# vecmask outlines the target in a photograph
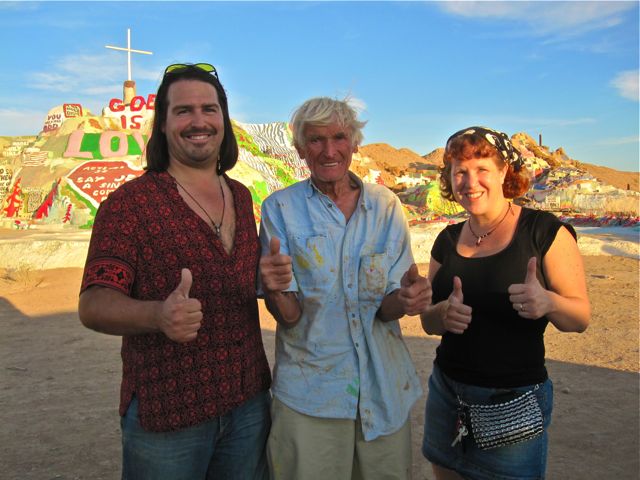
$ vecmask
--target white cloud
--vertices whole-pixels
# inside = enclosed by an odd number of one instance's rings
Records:
[[[45,71],[39,71],[33,72],[28,76],[30,85],[33,89],[56,91],[60,92],[77,91],[84,86],[93,85],[97,83],[107,83],[111,80],[113,76],[106,65],[113,64],[113,60],[106,62],[106,55],[102,55],[98,57],[85,55],[68,55],[55,62],[53,65],[47,66]]]
[[[0,124],[2,128],[0,135],[5,136],[33,135],[42,129],[47,113],[46,111],[39,112],[35,111],[29,111],[6,109],[0,109]]]
[[[77,54],[64,56],[59,59],[45,71],[32,72],[28,77],[29,86],[37,90],[61,92],[72,92],[85,95],[98,95],[104,93],[117,93],[121,91],[120,84],[127,74],[126,52],[106,52],[99,55],[85,55]],[[144,79],[150,78],[156,80],[159,76],[158,72],[152,72],[148,70],[137,70],[134,63],[132,70],[133,79],[141,78],[140,73]]]
[[[576,36],[589,31],[611,28],[621,23],[623,19],[621,14],[636,7],[634,2],[584,1],[537,1],[533,2],[525,1],[446,1],[437,4],[444,11],[456,16],[471,18],[480,18],[512,21],[529,26],[529,32],[538,35]],[[505,22],[505,27],[510,26]]]
[[[132,73],[133,77],[137,80],[146,80],[155,83],[159,85],[161,81],[163,76],[163,72],[165,67],[146,69],[148,68],[134,67],[134,71]]]
[[[59,73],[41,72],[31,74],[30,87],[40,90],[46,90],[60,92],[67,92],[73,90],[75,87],[75,81],[71,76]]]
[[[0,10],[10,11],[8,10],[17,11],[30,11],[37,10],[38,5],[30,2],[18,1],[4,1],[0,3]]]
[[[619,95],[630,100],[639,101],[639,84],[640,74],[639,70],[632,70],[628,71],[624,71],[617,74],[611,82],[612,86],[617,89]]]
[[[595,145],[602,146],[615,146],[633,144],[638,144],[640,141],[640,137],[636,135],[634,136],[630,136],[614,138],[607,138],[594,143]]]

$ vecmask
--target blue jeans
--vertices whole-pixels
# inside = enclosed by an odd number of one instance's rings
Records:
[[[543,415],[543,434],[532,439],[519,443],[488,450],[480,450],[469,436],[455,446],[451,445],[456,433],[457,410],[458,402],[454,392],[466,402],[482,404],[490,403],[489,398],[498,390],[462,384],[447,377],[435,364],[429,380],[429,390],[426,405],[424,434],[422,451],[424,456],[432,463],[455,471],[465,479],[482,480],[539,480],[545,478],[548,441],[547,430],[551,421],[553,397],[553,387],[550,378],[539,385],[535,393]],[[534,389],[533,385],[511,389],[522,393]]]
[[[270,392],[262,392],[254,398],[237,407],[227,414],[196,426],[173,432],[147,432],[140,426],[137,413],[138,400],[134,397],[121,421],[123,453],[122,480],[210,480],[214,479],[245,480],[265,480],[269,478],[265,452],[265,448],[270,428]]]

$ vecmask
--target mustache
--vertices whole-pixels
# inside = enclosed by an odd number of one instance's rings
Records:
[[[190,129],[183,132],[182,133],[183,136],[196,135],[206,134],[210,135],[214,135],[218,132],[217,131],[216,129],[197,129],[193,128],[195,129]]]

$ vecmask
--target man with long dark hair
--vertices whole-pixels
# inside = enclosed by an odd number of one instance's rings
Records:
[[[122,336],[123,370],[120,406],[123,448],[123,479],[267,479],[264,449],[269,430],[270,372],[261,338],[255,284],[260,249],[249,190],[225,174],[237,162],[238,148],[229,116],[227,98],[214,67],[208,64],[177,64],[166,68],[157,96],[152,135],[147,148],[147,173],[123,185],[104,201],[96,216],[79,300],[79,315],[83,325],[100,332]]]

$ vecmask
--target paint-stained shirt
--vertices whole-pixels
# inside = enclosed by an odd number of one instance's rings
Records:
[[[114,192],[102,203],[96,216],[81,289],[97,286],[112,288],[138,300],[164,300],[179,285],[182,267],[190,269],[194,278],[189,297],[198,299],[202,303],[203,321],[195,340],[180,344],[159,333],[122,336],[123,374],[121,388],[120,415],[125,414],[133,395],[139,400],[138,416],[144,429],[152,431],[171,431],[193,426],[223,415],[269,388],[271,377],[261,337],[255,283],[260,250],[250,192],[243,184],[224,176],[233,196],[236,215],[236,225],[233,251],[229,255],[210,226],[185,203],[178,191],[175,180],[167,173],[147,172],[139,178],[129,181]]]
[[[360,414],[364,438],[369,440],[398,431],[408,418],[411,407],[422,393],[419,379],[402,336],[398,321],[383,322],[375,316],[384,297],[400,287],[400,279],[413,262],[408,226],[398,198],[384,186],[363,183],[351,173],[361,190],[356,209],[348,221],[334,202],[315,187],[310,179],[271,194],[263,203],[260,236],[263,254],[268,253],[270,240],[274,235],[281,240],[281,252],[292,257],[294,278],[289,290],[297,293],[303,312],[299,323],[289,329],[277,326],[273,394],[290,408],[307,415],[326,418],[354,419]]]

